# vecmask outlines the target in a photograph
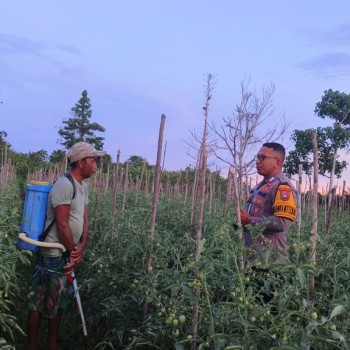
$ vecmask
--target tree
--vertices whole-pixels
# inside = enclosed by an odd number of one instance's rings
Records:
[[[338,128],[326,127],[325,128],[319,127],[316,129],[294,130],[290,139],[294,142],[294,150],[290,152],[285,161],[284,166],[284,172],[290,176],[298,173],[298,165],[302,164],[302,169],[307,175],[311,175],[313,168],[313,151],[312,138],[313,132],[316,132],[319,154],[318,158],[319,162],[319,174],[327,177],[331,177],[333,166],[333,161],[335,158],[335,163],[334,174],[337,178],[341,177],[342,172],[346,167],[347,163],[344,161],[340,161],[335,157],[337,149],[342,149],[347,146],[349,139],[349,132],[339,127]]]
[[[216,137],[213,150],[217,158],[230,166],[229,167],[234,168],[238,178],[239,193],[242,194],[242,184],[246,176],[251,174],[254,164],[254,156],[256,151],[263,143],[276,141],[280,139],[289,127],[282,118],[281,123],[272,122],[270,128],[266,128],[268,120],[273,114],[274,111],[272,99],[275,89],[272,83],[267,87],[263,87],[260,95],[249,88],[250,80],[241,82],[241,101],[234,107],[233,116],[222,118],[223,122],[219,127],[212,122],[211,129]]]
[[[329,89],[325,91],[320,102],[316,103],[315,113],[318,117],[331,119],[335,121],[332,127],[317,128],[317,139],[319,151],[319,173],[332,179],[334,174],[339,179],[342,172],[346,167],[347,163],[344,161],[339,161],[338,151],[347,149],[349,148],[350,134],[350,95]],[[298,164],[302,163],[302,168],[305,173],[309,174],[313,166],[311,159],[312,149],[312,135],[313,129],[295,130],[290,138],[295,142],[295,150],[290,153],[285,162],[285,170],[290,175],[298,173]],[[329,190],[332,191],[332,181],[331,181]]]
[[[60,128],[58,132],[61,140],[60,144],[66,147],[67,149],[77,142],[84,141],[94,145],[95,149],[102,150],[103,146],[103,142],[104,138],[100,136],[96,136],[95,132],[105,132],[105,128],[97,123],[91,123],[90,119],[92,115],[91,104],[90,99],[86,90],[82,91],[82,96],[71,110],[73,116],[63,121],[64,126]]]
[[[51,154],[49,159],[50,163],[56,164],[54,163],[60,163],[64,162],[65,156],[65,151],[61,150],[54,150]]]
[[[0,164],[3,164],[7,162],[7,155],[8,151],[11,147],[10,146],[6,141],[7,133],[6,131],[0,131],[0,152],[1,150],[0,159]]]
[[[350,94],[343,93],[330,89],[324,91],[324,95],[322,97],[321,101],[316,104],[315,110],[315,114],[323,119],[327,117],[334,120],[342,125],[350,125]]]
[[[5,138],[7,137],[7,132],[5,131],[0,131],[0,143],[2,144],[6,142]]]
[[[128,160],[129,162],[129,166],[132,167],[137,167],[142,168],[144,164],[149,165],[147,160],[141,157],[142,156],[132,155],[134,156],[130,156]]]
[[[49,160],[48,152],[43,149],[35,152],[29,152],[28,157],[28,170],[30,171],[34,171],[39,169],[46,168]]]

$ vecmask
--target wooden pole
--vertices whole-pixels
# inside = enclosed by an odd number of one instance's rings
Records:
[[[159,132],[158,143],[157,155],[155,175],[154,182],[154,188],[152,202],[152,206],[150,218],[149,229],[149,234],[148,239],[153,242],[154,238],[154,232],[156,221],[157,210],[159,198],[160,185],[161,179],[161,157],[163,141],[164,129],[166,116],[162,113]],[[143,304],[141,319],[143,325],[147,317],[148,311],[148,300],[147,296],[145,296]],[[146,272],[147,274],[151,273],[152,269],[152,256],[148,254],[146,262]]]
[[[302,218],[301,214],[302,212],[302,196],[301,192],[302,186],[302,164],[299,164],[298,169],[298,176],[297,195],[297,235],[300,239],[301,230]]]
[[[119,169],[120,161],[120,150],[117,151],[116,163],[113,181],[113,194],[112,213],[112,228],[114,228],[115,222],[116,203],[117,196],[118,180]]]
[[[318,232],[318,168],[319,170],[318,161],[318,148],[316,132],[314,132],[312,136],[314,166],[313,183],[312,219],[312,227],[310,240],[311,246],[310,262],[314,267],[316,264],[316,236]],[[314,289],[315,283],[315,276],[310,274],[310,287]]]

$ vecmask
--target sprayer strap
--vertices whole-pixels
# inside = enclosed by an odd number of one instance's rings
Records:
[[[56,220],[57,219],[53,219],[53,220],[40,236],[38,240],[44,242],[47,236],[50,231]],[[71,173],[64,173],[64,176],[68,178],[68,179],[71,183],[73,187],[73,193],[72,200],[75,198],[76,194],[76,185],[73,178],[70,174]]]
[[[47,236],[56,220],[54,219],[44,231],[39,237],[39,241],[44,242]]]

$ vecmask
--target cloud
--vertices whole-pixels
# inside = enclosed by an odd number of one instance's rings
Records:
[[[300,62],[295,66],[305,71],[312,76],[325,78],[340,77],[350,75],[350,53],[349,49],[350,39],[350,22],[348,23],[344,23],[331,30],[321,32],[319,31],[307,34],[306,50],[304,52],[311,50],[309,55],[314,55]],[[318,55],[314,53],[318,51]]]
[[[326,78],[342,76],[350,75],[350,54],[346,52],[331,52],[327,53],[321,54],[314,58],[307,60],[296,65],[300,68],[311,74],[311,75]]]
[[[350,43],[350,23],[339,25],[336,29],[323,33],[319,37],[320,42],[322,42],[328,45],[343,46],[348,46]]]
[[[0,33],[0,54],[6,56],[23,55],[27,54],[32,55],[46,59],[53,54],[57,54],[57,51],[61,51],[61,53],[66,53],[68,54],[82,56],[82,53],[77,49],[71,46],[52,43],[44,43],[17,36],[12,35],[3,33]]]
[[[22,84],[27,80],[31,84],[38,85],[41,78],[54,78],[57,82],[57,76],[62,82],[75,83],[88,80],[89,75],[85,66],[86,60],[82,52],[76,48],[71,46],[54,43],[46,43],[4,33],[0,33],[0,67],[3,68],[3,80],[9,80],[9,85],[18,78],[17,83]],[[5,73],[12,70],[11,77]]]

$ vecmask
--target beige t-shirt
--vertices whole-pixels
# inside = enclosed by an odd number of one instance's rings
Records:
[[[54,184],[49,193],[46,217],[45,228],[49,226],[54,219],[54,208],[60,205],[70,205],[70,211],[69,224],[72,231],[74,243],[78,244],[82,234],[84,219],[84,209],[88,202],[88,188],[87,184],[84,180],[80,183],[74,179],[76,189],[75,198],[73,199],[74,188],[71,182],[66,176],[61,176]],[[61,243],[58,235],[56,223],[54,223],[46,237],[45,242],[50,242]],[[61,256],[63,252],[59,249],[49,248],[40,248],[40,254],[48,256]]]

